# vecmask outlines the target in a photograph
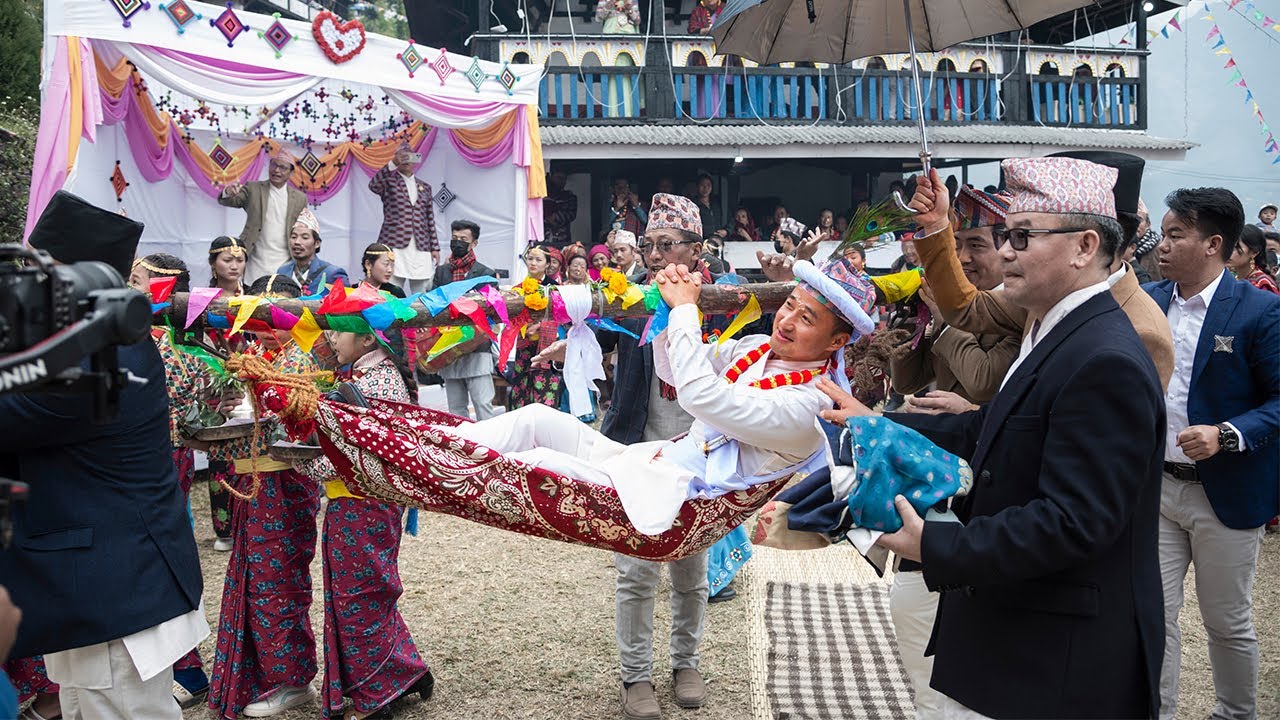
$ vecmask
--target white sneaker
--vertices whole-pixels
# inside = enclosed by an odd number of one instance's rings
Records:
[[[300,687],[281,687],[261,700],[251,703],[244,708],[243,713],[246,717],[268,717],[277,715],[295,707],[316,702],[317,694],[313,686],[307,685]]]
[[[214,551],[221,552],[227,552],[231,550],[233,546],[233,541],[229,538],[222,538],[220,537],[215,540],[213,547]]]

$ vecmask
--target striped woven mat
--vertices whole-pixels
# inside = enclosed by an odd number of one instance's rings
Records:
[[[888,586],[883,583],[864,585],[826,585],[767,581],[764,624],[768,634],[767,667],[767,692],[772,717],[778,720],[836,720],[913,718],[915,713],[910,687],[898,654],[889,611]]]

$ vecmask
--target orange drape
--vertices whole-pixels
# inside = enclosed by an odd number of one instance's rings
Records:
[[[489,148],[501,142],[513,129],[517,112],[513,109],[491,124],[478,130],[456,129],[449,131],[468,147],[474,150],[481,150]]]
[[[405,130],[390,138],[368,144],[361,142],[343,142],[319,158],[323,164],[313,180],[296,162],[291,182],[303,190],[315,189],[335,181],[340,170],[339,163],[348,163],[353,159],[366,167],[377,168],[387,165],[392,159],[398,146],[404,142],[417,149],[431,128],[422,122],[415,122]],[[255,142],[249,142],[230,152],[234,160],[225,170],[217,166],[206,152],[191,152],[194,162],[212,183],[223,184],[238,181],[260,152],[277,153],[282,146],[270,138]],[[517,114],[514,109],[486,127],[475,130],[455,129],[450,131],[471,149],[484,149],[499,143],[513,130]],[[528,176],[528,197],[545,197],[546,191],[536,106],[530,106],[526,113],[530,138],[534,144]],[[114,67],[108,67],[95,55],[99,84],[111,96],[118,99],[130,86],[130,79],[134,78],[135,88],[142,79],[123,57]],[[162,148],[169,143],[171,130],[177,128],[179,141],[189,141],[189,136],[174,124],[169,114],[158,112],[148,93],[141,93],[137,98],[137,103],[149,128]],[[76,49],[71,56],[73,73],[78,72],[78,45],[73,45]],[[73,123],[82,106],[73,100]]]

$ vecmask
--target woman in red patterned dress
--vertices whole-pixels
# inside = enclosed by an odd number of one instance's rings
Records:
[[[236,493],[232,508],[232,547],[221,604],[208,704],[222,718],[271,716],[314,701],[316,694],[311,684],[318,670],[314,635],[308,612],[313,595],[309,568],[315,552],[320,495],[314,482],[291,468],[268,457],[268,433],[262,433],[255,448],[252,437],[217,443],[209,446],[210,459],[231,462],[235,472],[226,479]],[[287,331],[259,332],[252,350],[268,359],[276,370],[295,373],[313,372],[318,369],[312,357],[293,342]],[[258,279],[248,293],[264,297],[299,297],[300,289],[290,278],[276,275]],[[224,411],[239,403],[240,397],[225,399]]]
[[[324,647],[323,715],[327,718],[339,713],[345,719],[392,718],[389,704],[402,696],[417,693],[425,701],[433,692],[434,678],[418,652],[396,602],[403,592],[397,564],[401,538],[401,507],[353,495],[327,457],[296,463],[298,471],[323,484],[328,498],[322,534],[322,557],[324,584]],[[341,365],[350,365],[350,381],[367,397],[409,403],[410,396],[393,358],[375,335],[330,331],[328,337]],[[343,712],[344,696],[352,701],[355,710]]]
[[[1260,290],[1280,294],[1280,290],[1274,278],[1264,270],[1266,249],[1264,232],[1256,226],[1247,225],[1242,232],[1235,249],[1228,262],[1228,266],[1236,278],[1248,281]]]

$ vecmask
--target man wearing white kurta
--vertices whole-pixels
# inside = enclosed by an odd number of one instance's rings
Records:
[[[270,159],[268,180],[242,184],[234,183],[227,185],[219,196],[218,201],[223,206],[241,208],[246,212],[245,224],[239,238],[248,253],[244,275],[246,287],[260,277],[275,273],[279,267],[290,261],[288,247],[289,233],[307,204],[306,194],[287,184],[295,166],[290,155],[282,151]]]
[[[805,262],[801,282],[776,314],[772,336],[753,336],[718,346],[703,344],[697,305],[703,276],[673,264],[655,275],[664,300],[671,307],[668,328],[654,340],[654,370],[660,379],[674,387],[680,407],[694,419],[688,434],[679,440],[662,440],[623,445],[564,414],[540,405],[531,405],[487,421],[452,429],[457,433],[509,456],[581,481],[614,487],[632,524],[643,534],[658,534],[670,528],[683,502],[694,497],[714,497],[827,463],[826,441],[816,417],[831,401],[812,383],[830,369],[854,333],[873,329],[864,307],[875,299],[866,283],[843,272],[837,281]],[[647,603],[619,604],[617,621],[623,685],[623,717],[638,720],[661,717],[652,682],[652,598]],[[706,694],[697,667],[703,613],[678,611],[673,591],[672,661],[677,705],[699,706]],[[703,587],[698,609],[705,607],[705,556],[695,579]],[[681,581],[676,564],[672,564],[673,590]],[[620,592],[623,582],[625,556],[619,556]]]

